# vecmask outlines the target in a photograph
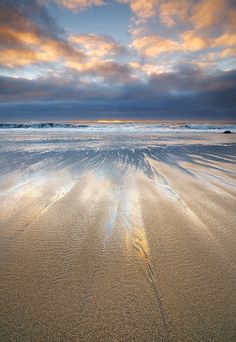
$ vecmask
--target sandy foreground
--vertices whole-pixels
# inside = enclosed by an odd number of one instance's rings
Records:
[[[222,134],[162,135],[158,136],[80,135],[75,132],[38,133],[6,132],[0,136],[0,332],[0,341],[210,341],[236,341],[236,143],[235,133],[228,136]]]

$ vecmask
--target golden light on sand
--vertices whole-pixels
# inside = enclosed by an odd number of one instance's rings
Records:
[[[235,249],[235,134],[205,133],[192,132],[177,122],[171,132],[156,130],[162,124],[138,123],[123,126],[131,128],[124,140],[123,127],[114,127],[113,122],[120,123],[124,120],[100,120],[104,125],[98,123],[71,129],[31,129],[5,130],[0,136],[0,148],[2,155],[2,164],[0,172],[0,256],[3,265],[0,269],[0,293],[3,300],[1,311],[5,332],[0,331],[0,340],[15,340],[19,341],[52,340],[81,341],[134,341],[172,341],[168,336],[176,336],[174,341],[233,341],[234,331],[230,325],[222,326],[221,321],[233,317],[235,306],[231,297],[235,290],[234,271]]]

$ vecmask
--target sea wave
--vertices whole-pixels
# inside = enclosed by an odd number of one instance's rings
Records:
[[[0,123],[0,128],[5,130],[12,129],[38,130],[47,129],[45,130],[56,129],[60,130],[69,129],[80,130],[90,132],[121,132],[119,131],[128,132],[130,131],[135,132],[151,132],[155,133],[162,132],[212,132],[221,133],[225,131],[236,133],[236,124],[216,123],[169,123],[154,123],[146,122],[140,123],[134,122],[108,123],[104,124],[100,123],[91,123],[87,124],[77,123],[65,123],[43,122],[36,123]]]
[[[82,128],[89,127],[88,125],[82,124],[61,123],[54,123],[48,122],[46,123],[0,123],[0,129],[42,129],[61,128]]]

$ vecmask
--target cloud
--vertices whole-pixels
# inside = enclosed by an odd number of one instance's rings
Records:
[[[69,37],[69,41],[73,44],[78,46],[83,52],[90,56],[95,57],[99,57],[99,58],[107,56],[118,56],[126,53],[126,48],[120,44],[116,42],[113,38],[106,36],[91,34],[86,34],[82,35],[72,35]]]
[[[196,29],[199,29],[208,28],[220,23],[225,18],[226,12],[226,8],[225,8],[229,2],[224,0],[201,0],[203,1],[199,1],[194,5],[193,6],[192,10],[193,14],[191,18],[192,21]]]
[[[210,40],[204,37],[199,36],[193,31],[186,31],[180,35],[179,40],[175,41],[153,34],[134,39],[131,45],[132,49],[133,48],[140,54],[147,57],[152,58],[159,56],[160,54],[173,53],[179,52],[186,53],[190,51],[197,51],[205,49],[210,47]]]
[[[230,10],[228,14],[227,29],[231,30],[235,30],[236,28],[236,10],[233,10],[231,7]]]
[[[66,42],[56,40],[48,39],[46,40],[44,39],[37,45],[26,47],[27,46],[18,47],[6,48],[1,51],[0,58],[0,66],[7,68],[25,67],[36,64],[43,63],[54,63],[60,61],[60,60],[64,62],[69,59],[75,58],[81,61],[84,59],[84,53],[75,50],[69,46],[68,46]]]
[[[137,79],[130,82],[123,82],[123,85],[113,81],[113,87],[91,83],[82,82],[76,75],[67,73],[67,77],[51,78],[40,78],[36,80],[18,79],[10,77],[0,77],[0,96],[1,102],[32,102],[42,101],[46,102],[61,101],[87,101],[88,99],[92,101],[99,101],[100,104],[108,101],[112,101],[117,104],[121,102],[129,104],[129,101],[133,101],[133,105],[138,107],[139,103],[148,106],[152,102],[155,109],[160,107],[160,103],[173,110],[179,110],[173,106],[178,102],[181,106],[185,101],[189,101],[188,107],[185,107],[185,111],[192,111],[192,105],[190,99],[194,99],[197,111],[204,106],[211,107],[211,111],[219,110],[219,106],[234,109],[236,104],[235,96],[236,78],[236,70],[225,72],[220,72],[210,75],[197,68],[188,68],[184,66],[175,72],[164,73],[151,75],[147,81],[143,82]],[[205,99],[203,105],[200,99]],[[169,102],[162,100],[167,98]],[[109,68],[107,73],[111,74]],[[117,68],[117,73],[121,71]],[[219,101],[219,95],[222,102]],[[107,111],[110,111],[108,106]]]
[[[132,41],[130,45],[140,57],[152,58],[167,58],[172,55],[175,60],[180,59],[184,60],[187,55],[192,55],[192,63],[206,67],[215,65],[216,67],[220,59],[232,56],[232,51],[224,52],[219,50],[227,47],[234,48],[236,40],[235,35],[235,29],[236,7],[231,0],[182,0],[178,1],[170,0],[162,0],[151,2],[145,2],[136,0],[135,3],[138,11],[132,10],[136,17],[131,21],[130,32],[132,37]],[[215,57],[215,64],[211,59],[210,63],[203,62],[202,54],[210,54]],[[146,12],[140,9],[145,8],[145,4],[149,4],[151,9]],[[129,3],[131,8],[134,3],[132,0],[124,2]],[[150,64],[150,61],[145,60],[145,63]],[[156,26],[154,19],[158,23]],[[160,23],[160,22],[166,27],[164,28]]]
[[[1,92],[0,99],[5,102],[10,101],[14,102],[31,101],[35,102],[40,101],[52,101],[75,100],[85,100],[88,98],[95,98],[102,95],[102,88],[96,86],[92,84],[88,84],[80,80],[76,77],[72,77],[71,75],[67,75],[67,77],[61,78],[57,77],[47,78],[39,78],[35,80],[30,80],[22,78],[5,77],[3,76],[0,77],[0,86]]]
[[[159,0],[148,0],[150,1],[142,0],[131,0],[130,3],[131,10],[138,16],[143,18],[147,18],[152,17],[156,15],[159,3]]]
[[[80,63],[71,61],[68,61],[66,65],[68,69],[80,72],[80,76],[86,79],[91,83],[97,83],[102,82],[108,84],[117,84],[121,83],[122,84],[127,82],[131,82],[133,79],[130,66],[128,64],[124,64],[118,63],[114,61],[104,60],[96,60],[96,59],[84,63]]]
[[[229,28],[235,28],[236,9],[233,0],[181,0],[177,1],[173,0],[112,0],[115,2],[128,5],[136,19],[135,23],[142,24],[153,18],[159,20],[168,27],[176,26],[178,24],[192,25],[192,29],[197,30],[214,28],[217,25],[222,27],[226,25]],[[94,6],[100,6],[107,5],[107,1],[103,0],[43,0],[49,3],[53,2],[68,9],[73,11],[78,10],[82,10]]]
[[[23,0],[20,4],[15,1],[4,1],[1,5],[2,10],[0,16],[4,15],[8,15],[8,20],[3,19],[0,31],[0,40],[1,44],[0,57],[0,66],[7,68],[15,68],[26,67],[37,64],[48,64],[55,65],[60,62],[62,68],[67,66],[76,68],[82,71],[88,71],[91,76],[91,69],[94,75],[96,69],[98,75],[105,74],[105,70],[111,68],[111,74],[114,74],[111,64],[106,63],[105,57],[113,58],[122,56],[127,52],[126,48],[110,37],[92,34],[76,35],[74,34],[67,38],[63,37],[61,30],[58,28],[49,15],[46,8],[37,1],[33,1],[29,4],[29,0]],[[37,21],[35,19],[35,13],[31,16],[31,10],[38,11]],[[27,7],[31,5],[31,9],[29,12]],[[97,70],[100,66],[101,71]]]
[[[174,1],[170,0],[168,1],[162,2],[160,5],[160,17],[161,21],[169,27],[171,27],[177,24],[178,23],[187,23],[189,20],[189,14],[191,6],[191,1],[189,0],[182,0]]]
[[[37,46],[31,47],[33,46],[25,47],[26,46],[18,47],[6,48],[1,51],[0,58],[0,66],[7,68],[12,68],[28,66],[41,63],[53,63],[61,61],[65,62],[64,61],[68,59],[75,58],[82,61],[84,57],[83,53],[75,50],[68,46],[66,42],[48,39],[49,40],[42,40]]]
[[[139,0],[120,0],[120,2],[128,3],[135,17],[131,22],[130,32],[134,40],[133,46],[137,46],[139,52],[139,45],[144,45],[144,51],[141,55],[158,55],[164,52],[177,51],[180,44],[183,51],[196,51],[223,46],[231,47],[235,44],[236,14],[236,6],[232,0],[181,0],[177,1],[171,0],[145,1]],[[158,24],[163,23],[166,31],[158,25],[154,33],[154,19]],[[175,32],[167,31],[175,26]],[[166,38],[157,38],[163,35],[163,31]],[[152,46],[148,43],[148,40]]]
[[[236,57],[236,48],[232,49],[234,48],[227,48],[223,50],[222,50],[220,54],[221,58],[234,57]]]
[[[141,63],[137,61],[134,61],[129,63],[129,66],[132,70],[133,74],[137,75],[138,78],[146,78],[150,76],[150,75],[163,73],[168,71],[166,67],[166,66],[155,64],[145,63]]]
[[[202,50],[208,48],[209,46],[209,39],[202,37],[198,35],[193,31],[185,31],[181,36],[183,43],[182,41],[182,45],[181,45],[183,50],[196,51]]]
[[[63,66],[75,67],[79,70],[88,70],[96,64],[105,65],[106,60],[114,60],[127,54],[127,49],[110,37],[96,34],[86,34],[80,35],[72,34],[68,37],[62,32],[48,12],[47,8],[44,4],[51,1],[23,0],[19,3],[15,0],[2,0],[0,18],[2,22],[0,30],[1,51],[0,58],[0,66],[7,68],[25,67],[36,64],[54,64],[59,63]],[[177,52],[188,53],[212,48],[229,47],[233,48],[235,44],[235,32],[220,32],[218,37],[211,38],[201,29],[206,26],[204,17],[199,18],[208,8],[210,15],[209,24],[216,24],[219,18],[227,17],[230,30],[232,30],[232,22],[235,12],[231,11],[227,14],[221,9],[224,2],[230,9],[230,1],[216,0],[215,5],[209,0],[195,2],[183,0],[178,2],[169,0],[168,1],[116,0],[129,5],[136,17],[149,19],[159,15],[163,23],[171,28],[175,24],[176,30],[175,39],[160,34],[149,32],[147,28],[143,29],[141,24],[132,28],[133,41],[130,46],[138,55],[153,58],[163,54],[168,54]],[[62,4],[72,6],[87,7],[93,5],[102,5],[106,3],[100,0],[94,1],[71,1],[57,0]],[[194,27],[190,30],[179,30],[178,23],[189,25],[192,23]],[[224,13],[223,17],[217,14],[220,10]],[[226,25],[226,18],[222,21]],[[226,53],[221,55],[228,57]]]
[[[217,27],[220,28],[235,28],[236,8],[235,4],[233,0],[155,0],[115,0],[118,2],[128,4],[133,14],[137,19],[133,22],[138,25],[143,25],[150,19],[156,18],[156,20],[160,21],[168,27],[178,26],[178,24],[185,25],[188,30],[200,30],[205,29],[210,30]]]
[[[236,32],[232,34],[227,32],[224,33],[224,34],[215,39],[213,43],[213,47],[225,46],[230,47],[236,46]]]
[[[138,51],[139,54],[149,57],[154,57],[159,55],[162,53],[177,51],[180,49],[180,45],[176,42],[153,34],[153,35],[144,36],[140,38],[134,39],[131,45],[134,49]]]
[[[74,11],[85,9],[92,6],[99,6],[104,5],[104,1],[102,0],[54,0],[55,3],[68,9]]]
[[[160,0],[116,0],[117,2],[125,4],[129,4],[130,7],[132,11],[135,15],[144,19],[145,17],[146,19],[156,15],[158,11],[158,6],[160,2]]]
[[[0,77],[0,98],[4,105],[12,108],[12,113],[17,111],[17,102],[22,108],[44,108],[50,110],[56,102],[55,108],[65,113],[68,108],[73,112],[84,109],[88,112],[104,108],[109,112],[148,111],[152,115],[160,111],[175,116],[174,113],[188,112],[193,114],[214,112],[232,115],[235,104],[235,71],[221,72],[216,68],[232,69],[236,54],[235,19],[236,7],[231,0],[207,0],[203,1],[187,0],[174,1],[168,0],[149,1],[139,0],[113,0],[131,7],[131,45],[126,47],[109,36],[96,33],[79,34],[71,31],[68,36],[55,22],[50,13],[52,3],[56,1],[58,6],[56,10],[59,14],[64,12],[59,6],[67,8],[70,16],[69,11],[77,11],[93,6],[107,5],[109,1],[41,0],[2,0],[0,4],[0,66],[4,69],[4,73],[16,77]],[[33,80],[18,77],[32,71]],[[36,76],[35,69],[40,76]]]
[[[1,119],[7,121],[12,120],[19,115],[26,120],[42,120],[42,114],[49,119],[96,118],[102,116],[132,117],[174,119],[226,119],[230,120],[234,118],[236,102],[235,96],[236,78],[236,70],[209,75],[196,68],[181,67],[179,71],[151,76],[147,82],[136,81],[131,83],[110,87],[93,84],[87,84],[76,79],[76,87],[74,76],[63,79],[48,79],[30,80],[0,77],[0,93],[1,98],[0,113]]]
[[[3,0],[0,6],[0,17],[1,21],[0,36],[1,47],[0,50],[0,64],[2,67],[9,68],[21,67],[39,63],[43,63],[54,62],[58,60],[62,60],[68,58],[73,58],[82,59],[84,55],[81,51],[75,50],[65,39],[61,37],[61,31],[54,21],[48,13],[46,8],[40,2],[25,0],[19,2],[12,0],[7,1]]]
[[[183,54],[187,54],[197,52],[209,54],[209,51],[213,51],[212,55],[217,60],[221,54],[221,57],[233,56],[232,50],[236,48],[236,34],[227,32],[215,38],[211,38],[194,30],[189,30],[191,31],[186,31],[180,34],[177,40],[171,40],[160,36],[155,34],[149,35],[145,35],[134,39],[131,45],[131,47],[137,51],[140,55],[151,58],[157,57],[162,54],[167,54],[174,53],[176,57],[176,52],[180,52]],[[223,53],[218,49],[222,49],[226,47],[232,49],[227,52]],[[193,62],[196,62],[199,57],[194,55]],[[217,52],[214,48],[218,48]],[[206,53],[204,50],[208,50]]]
[[[127,49],[110,37],[108,36],[89,34],[85,34],[83,35],[71,35],[69,38],[70,43],[72,43],[75,48],[77,48],[85,54],[86,59],[81,61],[75,58],[68,59],[65,63],[65,67],[79,71],[84,76],[91,79],[96,82],[101,81],[108,83],[115,82],[125,82],[131,79],[131,71],[128,64],[123,64],[120,62],[116,62],[115,58],[119,58],[127,54]]]
[[[53,18],[49,14],[47,9],[42,1],[32,0],[1,0],[0,7],[0,17],[1,27],[9,28],[13,31],[23,31],[36,33],[53,37],[57,36],[61,31]]]

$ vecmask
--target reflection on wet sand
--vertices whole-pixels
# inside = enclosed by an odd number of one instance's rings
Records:
[[[176,141],[168,134],[157,137],[145,135],[140,137],[128,135],[94,136],[83,135],[79,137],[74,133],[49,133],[25,133],[14,135],[1,135],[0,196],[0,236],[1,282],[0,286],[1,314],[0,340],[5,341],[186,341],[232,341],[236,338],[235,320],[235,246],[236,242],[235,223],[236,170],[235,163],[235,136],[227,137],[218,134],[181,136]]]

